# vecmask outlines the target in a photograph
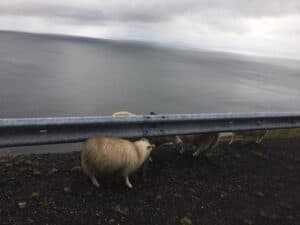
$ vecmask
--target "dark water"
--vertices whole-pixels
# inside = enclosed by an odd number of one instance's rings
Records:
[[[255,57],[204,51],[179,50],[137,43],[126,43],[101,40],[5,32],[0,32],[0,117],[74,116],[83,115],[109,115],[114,112],[126,110],[138,113],[146,113],[152,111],[163,113],[237,112],[256,111],[300,111],[300,61]]]

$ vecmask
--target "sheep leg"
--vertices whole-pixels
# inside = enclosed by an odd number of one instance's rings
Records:
[[[130,183],[128,175],[125,177],[125,183],[127,187],[131,189],[132,187],[133,189],[133,185]]]
[[[234,132],[231,136],[231,141],[230,139],[229,145],[231,145],[234,141]]]
[[[262,142],[263,138],[267,135],[268,131],[264,131],[266,132],[262,135],[260,136],[262,137],[257,137],[256,143],[258,143],[258,144]]]
[[[90,178],[94,186],[96,186],[98,189],[100,186],[100,185],[95,176],[91,176]]]
[[[146,178],[147,174],[147,171],[149,166],[149,162],[152,161],[151,157],[150,157],[144,161],[142,168],[142,177],[145,178]]]
[[[193,152],[193,157],[197,157],[201,154],[202,150],[201,146],[200,145],[194,153]]]
[[[264,137],[265,136],[260,136],[262,137],[257,137],[256,143],[258,144],[261,143]]]

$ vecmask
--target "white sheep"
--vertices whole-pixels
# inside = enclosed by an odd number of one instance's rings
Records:
[[[96,177],[103,175],[107,175],[116,173],[120,175],[125,178],[125,183],[127,187],[131,188],[133,187],[129,180],[129,175],[140,167],[143,163],[149,156],[155,145],[151,145],[147,139],[143,138],[137,141],[133,142],[123,139],[115,137],[93,137],[95,138],[90,138],[84,143],[82,152],[81,157],[81,162],[83,170],[87,176],[91,179],[92,183],[97,187],[101,186],[100,185]]]
[[[123,117],[134,116],[136,115],[132,113],[127,111],[119,111],[121,112],[116,112],[112,114],[112,116],[117,117]]]

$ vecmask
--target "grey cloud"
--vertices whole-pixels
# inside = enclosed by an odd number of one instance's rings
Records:
[[[296,14],[300,13],[300,0],[294,0],[286,1],[280,0],[244,0],[223,0],[219,1],[215,0],[186,0],[184,1],[174,0],[172,1],[134,1],[130,3],[122,2],[107,2],[103,5],[102,2],[89,4],[85,3],[83,7],[76,4],[72,5],[72,0],[69,6],[60,4],[60,1],[52,1],[51,4],[47,3],[41,3],[41,1],[29,1],[25,4],[4,4],[0,3],[0,14],[3,15],[27,16],[64,19],[79,22],[100,22],[107,21],[130,22],[160,22],[169,20],[177,16],[188,15],[197,15],[205,18],[212,14],[222,21],[228,18],[253,17],[274,17],[292,14]]]
[[[144,9],[140,9],[134,10],[130,8],[123,8],[116,12],[110,10],[100,6],[87,8],[76,7],[71,5],[67,6],[57,4],[57,5],[38,4],[25,6],[1,6],[0,2],[0,14],[2,15],[27,16],[47,18],[62,19],[72,20],[76,22],[98,22],[107,21],[138,22],[155,22],[167,20],[171,15],[166,13],[162,10],[146,11]]]
[[[66,1],[56,0],[47,1],[35,0],[10,0],[8,1],[0,1],[0,29],[29,31],[30,32],[56,33],[117,39],[143,40],[164,43],[175,43],[176,47],[181,44],[195,47],[235,51],[256,52],[264,54],[275,54],[279,52],[283,55],[299,56],[300,39],[298,26],[300,15],[300,0],[147,0],[84,0],[70,0]]]
[[[80,21],[94,21],[101,20],[105,19],[105,18],[101,10],[89,9],[84,9],[76,8],[71,6],[69,7],[57,5],[34,5],[30,6],[17,6],[19,7],[13,6],[0,7],[0,11],[1,15],[17,16],[21,16],[49,18],[59,18],[72,19]]]

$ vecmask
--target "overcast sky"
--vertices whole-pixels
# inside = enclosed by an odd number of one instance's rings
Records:
[[[117,0],[53,0],[49,1],[35,0],[2,0],[0,4],[0,30],[12,30],[47,33],[56,33],[114,39],[142,40],[178,46],[186,46],[204,49],[212,49],[236,52],[252,53],[260,55],[270,55],[280,57],[300,58],[300,0],[180,0]]]

